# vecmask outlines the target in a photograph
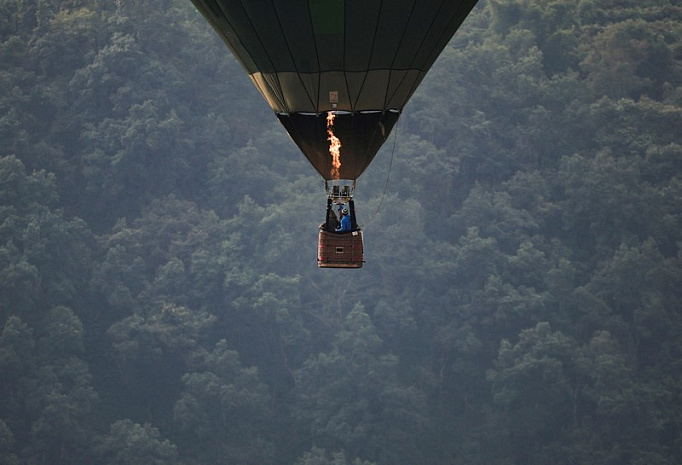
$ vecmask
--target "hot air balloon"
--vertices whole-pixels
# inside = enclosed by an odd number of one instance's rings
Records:
[[[195,6],[216,31],[244,68],[293,140],[324,180],[327,193],[327,217],[320,229],[318,266],[360,268],[363,263],[362,235],[357,223],[352,199],[357,178],[363,173],[387,138],[406,104],[438,56],[475,5],[478,0],[192,0]],[[351,232],[335,232],[333,225],[337,210],[344,207],[350,210]],[[340,147],[340,155],[332,152]]]

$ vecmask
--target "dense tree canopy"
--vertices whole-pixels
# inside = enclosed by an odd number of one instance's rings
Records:
[[[317,229],[325,210],[324,187],[237,63],[188,0],[52,1],[0,0],[0,464],[217,464],[338,465],[491,464],[682,464],[682,147],[682,3],[676,0],[481,0],[414,95],[384,149],[359,181],[356,193],[357,218],[365,233],[366,265],[362,270],[319,270],[315,263]]]

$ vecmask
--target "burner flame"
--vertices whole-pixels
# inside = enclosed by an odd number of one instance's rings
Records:
[[[333,132],[334,120],[336,115],[332,112],[327,113],[327,131],[328,137],[327,139],[330,143],[329,152],[332,158],[332,168],[330,172],[331,179],[340,179],[340,166],[341,168],[340,155],[341,143],[339,139]]]

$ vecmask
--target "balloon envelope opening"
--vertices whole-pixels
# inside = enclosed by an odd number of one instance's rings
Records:
[[[369,165],[380,148],[388,137],[400,114],[396,109],[387,111],[337,112],[334,121],[334,133],[341,143],[340,154],[340,165],[338,172],[338,179],[357,179]],[[330,143],[328,139],[327,113],[314,114],[308,113],[278,113],[277,117],[291,137],[312,165],[325,180],[335,179],[331,174],[333,170],[333,159],[329,151]]]

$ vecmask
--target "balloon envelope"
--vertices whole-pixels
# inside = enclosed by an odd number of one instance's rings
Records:
[[[440,53],[475,5],[478,0],[191,0],[218,33],[242,65],[297,145],[324,179],[331,179],[331,159],[327,131],[326,112],[335,111],[334,133],[342,143],[340,179],[355,179],[361,175],[388,136],[401,111]]]

